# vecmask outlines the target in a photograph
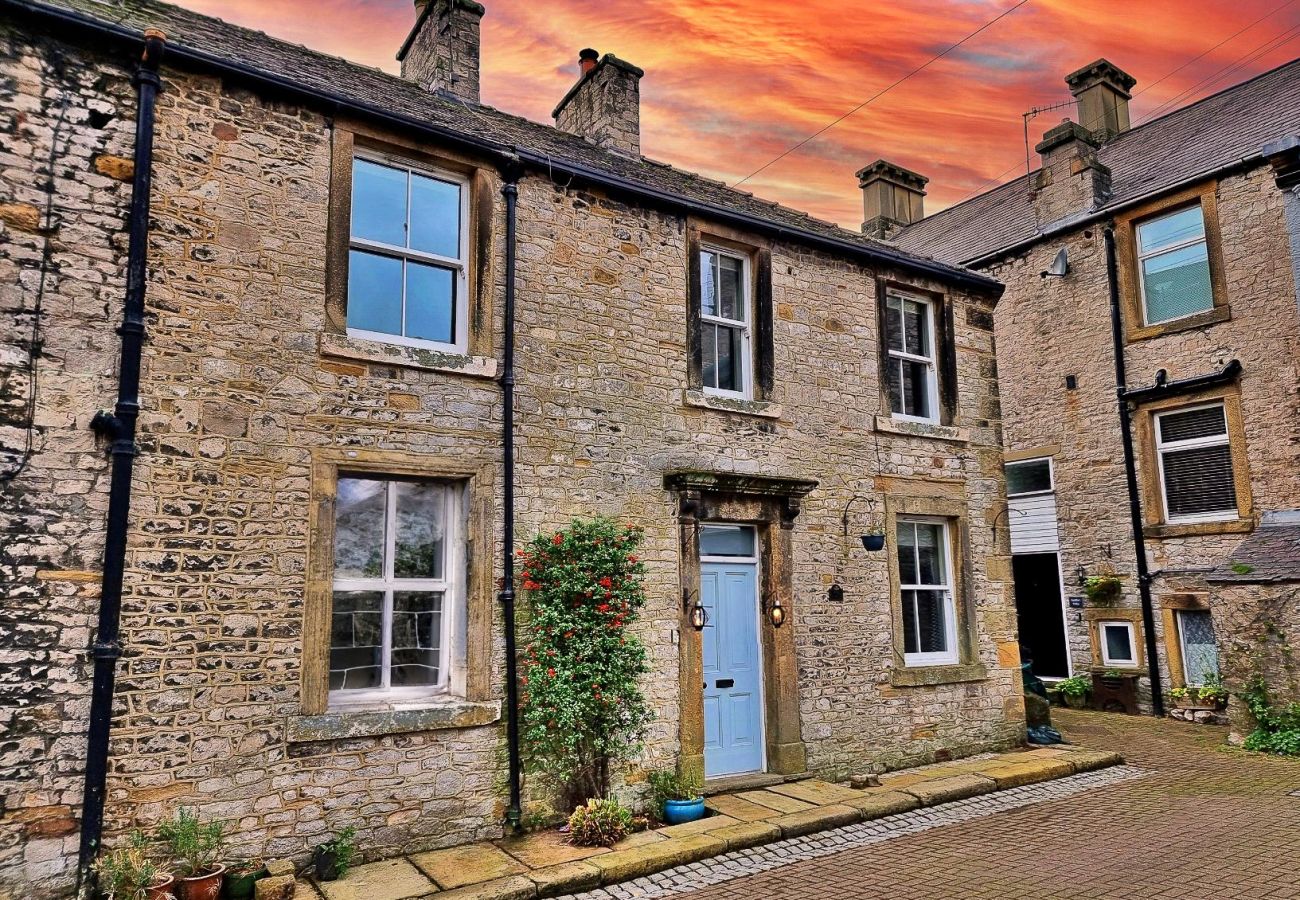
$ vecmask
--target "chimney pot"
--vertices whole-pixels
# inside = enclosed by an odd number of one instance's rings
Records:
[[[579,58],[580,77],[585,75],[596,68],[599,58],[599,52],[591,48],[587,48],[580,51]]]
[[[1067,75],[1064,79],[1077,102],[1078,119],[1082,126],[1096,135],[1098,141],[1103,143],[1130,128],[1129,102],[1136,79],[1106,59],[1101,58]]]
[[[924,188],[929,178],[883,159],[879,159],[856,172],[864,202],[864,220],[861,231],[868,236],[888,240],[904,228],[924,217]]]

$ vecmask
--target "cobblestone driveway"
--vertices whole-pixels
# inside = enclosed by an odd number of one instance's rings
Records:
[[[1003,900],[1147,900],[1300,899],[1300,763],[1222,749],[1224,729],[1114,715],[1062,712],[1056,718],[1067,736],[1091,748],[1119,750],[1142,775],[1117,771],[1080,776],[1079,790],[1067,791],[1062,783],[1020,789],[1019,804],[1003,794],[1002,806],[991,805],[995,798],[974,798],[943,823],[901,822],[891,831],[844,850],[828,845],[806,845],[783,859],[732,862],[733,871],[765,870],[692,891],[683,884],[692,873],[702,882],[727,876],[700,863],[695,872],[661,873],[670,883],[636,882],[592,894],[596,897],[678,896],[687,892],[692,900]]]

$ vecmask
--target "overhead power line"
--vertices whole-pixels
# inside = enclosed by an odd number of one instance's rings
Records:
[[[1027,4],[1031,0],[1019,0],[1015,5],[1005,10],[956,42],[918,66],[808,137],[800,141],[732,185],[738,187],[786,157],[797,151],[853,115],[916,75],[992,26],[999,21]]]

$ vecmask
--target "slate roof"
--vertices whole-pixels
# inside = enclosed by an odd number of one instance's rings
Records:
[[[1210,174],[1259,155],[1262,145],[1300,132],[1300,58],[1117,136],[1098,150],[1099,161],[1111,169],[1113,195],[1099,210],[1110,209]],[[894,242],[906,251],[921,248],[938,259],[954,263],[969,263],[994,252],[1032,239],[1039,234],[1029,197],[1028,176],[1021,176],[981,195],[937,213],[905,229]]]
[[[887,263],[894,260],[905,268],[918,262],[938,278],[953,277],[966,284],[1000,292],[1000,285],[981,274],[935,262],[914,251],[903,251],[795,210],[662,163],[608,152],[563,131],[482,105],[470,105],[423,89],[399,77],[156,0],[0,0],[0,6],[46,15],[70,12],[135,38],[147,28],[160,28],[168,37],[164,64],[180,65],[177,55],[245,67],[323,96],[333,96],[468,136],[510,153],[518,148],[625,180],[648,191],[764,220],[773,227],[787,230],[796,241],[800,233],[851,244],[851,248],[879,255]]]
[[[1300,524],[1270,524],[1266,522],[1239,544],[1226,564],[1207,575],[1207,580],[1220,583],[1300,582]]]

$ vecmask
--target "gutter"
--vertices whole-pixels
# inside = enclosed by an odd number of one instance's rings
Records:
[[[1119,417],[1129,504],[1130,521],[1143,620],[1146,656],[1150,683],[1153,715],[1158,718],[1165,715],[1157,650],[1154,609],[1151,591],[1152,576],[1148,569],[1146,545],[1129,410],[1129,392],[1126,385],[1126,367],[1114,230],[1108,227],[1104,233],[1118,413]]]
[[[111,477],[105,539],[101,596],[96,633],[90,651],[94,664],[89,721],[79,849],[78,889],[87,877],[101,843],[116,664],[121,655],[120,620],[134,460],[138,452],[135,441],[143,344],[146,336],[145,303],[156,94],[162,88],[158,72],[166,40],[162,32],[151,28],[144,32],[144,49],[134,77],[138,97],[132,191],[128,222],[127,276],[122,325],[118,329],[121,340],[117,401],[113,413],[98,411],[90,424],[97,435],[111,439]]]
[[[1227,384],[1236,380],[1244,368],[1238,359],[1233,359],[1217,372],[1170,381],[1166,380],[1165,370],[1161,369],[1157,374],[1155,384],[1149,387],[1132,389],[1124,392],[1122,399],[1129,403],[1140,404],[1168,396],[1174,396],[1196,392],[1203,389]]]
[[[168,47],[168,59],[237,79],[297,100],[322,105],[335,112],[344,112],[491,158],[502,169],[521,160],[537,171],[560,174],[679,213],[702,216],[771,237],[786,239],[878,265],[887,265],[925,277],[931,277],[977,293],[999,297],[1005,287],[995,279],[954,266],[889,248],[780,225],[758,216],[699,201],[692,201],[630,179],[531,150],[510,146],[392,112],[333,91],[324,90],[181,44]],[[0,7],[8,7],[51,22],[64,29],[129,42],[138,41],[138,35],[124,27],[88,15],[27,0],[0,0]]]

